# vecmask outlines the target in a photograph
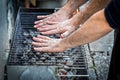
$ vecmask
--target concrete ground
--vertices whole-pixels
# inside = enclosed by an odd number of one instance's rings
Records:
[[[8,40],[8,34],[7,21],[7,0],[1,0],[0,3],[0,80],[3,80],[3,75],[5,74],[3,74],[5,62],[6,62],[6,50],[8,47],[8,43],[9,45]]]
[[[114,34],[114,31],[113,31],[106,36],[92,43],[85,45],[86,56],[87,58],[88,64],[88,68],[89,80],[107,80],[107,78],[109,67],[111,56],[111,51],[112,51],[114,36],[113,38]]]

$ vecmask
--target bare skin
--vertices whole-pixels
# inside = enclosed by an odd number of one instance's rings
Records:
[[[36,51],[52,52],[60,52],[64,51],[69,48],[75,47],[77,46],[86,44],[94,41],[100,38],[113,30],[109,25],[106,20],[104,14],[104,10],[102,10],[96,13],[81,26],[81,28],[80,28],[75,31],[70,35],[67,37],[63,39],[54,39],[44,36],[35,37],[32,39],[36,41],[37,42],[32,42],[33,45],[38,47],[33,49]]]
[[[46,25],[40,26],[39,25],[38,29],[41,33],[46,35],[51,34],[61,33],[61,37],[65,37],[69,35],[71,33],[78,28],[79,25],[84,23],[91,15],[100,10],[104,8],[105,6],[109,1],[110,0],[103,0],[105,1],[99,0],[91,0],[87,6],[81,11],[77,14],[71,18],[66,20],[62,22],[56,22],[48,21]],[[37,24],[36,26],[38,26]]]
[[[36,25],[33,27],[37,28],[46,24],[48,23],[46,22],[53,21],[60,22],[67,19],[71,17],[73,12],[80,6],[86,2],[88,0],[79,0],[75,1],[73,0],[69,0],[67,4],[64,6],[57,12],[50,15],[44,16],[37,16],[38,19],[43,19],[35,22]]]
[[[62,22],[51,22],[47,23],[50,25],[46,25],[43,29],[43,27],[38,29],[42,34],[46,35],[51,34],[62,33],[61,36],[62,37],[64,37],[68,35],[73,32],[76,28],[72,26],[74,26],[72,22],[70,20],[72,19],[67,19],[69,20],[66,20]],[[64,28],[64,26],[65,26],[65,27]]]

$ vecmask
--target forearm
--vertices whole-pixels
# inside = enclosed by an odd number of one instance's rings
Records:
[[[86,24],[85,22],[81,27],[82,28],[80,28],[67,37],[62,40],[60,44],[63,45],[64,45],[65,48],[69,48],[78,46],[79,45],[84,45],[84,44],[92,42],[100,38],[105,35],[111,31],[112,31],[112,29],[107,22],[104,16],[104,11],[102,10],[100,11],[95,14],[87,21],[86,20]]]
[[[74,21],[71,21],[75,24],[73,25],[76,25],[77,28],[77,25],[82,24],[91,16],[96,12],[102,9],[108,4],[110,0],[103,0],[105,1],[101,0],[92,0],[85,6],[86,7],[82,10],[72,18],[70,19]]]
[[[65,13],[63,14],[70,15],[71,16],[74,11],[80,6],[86,2],[88,0],[70,0],[58,11],[63,12]]]

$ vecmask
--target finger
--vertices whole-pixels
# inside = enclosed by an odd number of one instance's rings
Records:
[[[46,36],[39,35],[36,37],[48,40],[52,39]]]
[[[34,25],[34,29],[35,28],[43,27],[43,25],[47,24],[44,22],[42,23],[41,23]]]
[[[50,15],[43,15],[41,16],[37,16],[38,19],[44,19],[48,17]]]
[[[47,31],[41,32],[42,34],[46,35],[50,34],[54,34],[63,33],[64,31],[64,29],[62,28],[59,28],[55,29]]]
[[[37,20],[39,21],[35,21],[34,24],[38,24],[44,22],[44,20]]]
[[[47,21],[46,24],[51,25],[59,23],[57,22],[51,21]]]
[[[55,34],[62,33],[57,31],[59,30],[54,29],[53,30],[42,32],[41,33],[45,35],[51,34]]]
[[[44,25],[53,25],[58,23],[59,22],[48,21],[42,20],[38,20],[40,21],[36,21],[35,24],[37,24],[33,27],[37,28],[40,27],[44,27]]]
[[[52,49],[51,49],[48,47],[37,47],[39,48],[34,48],[35,51],[39,51],[48,52],[53,52]]]
[[[39,42],[47,42],[47,40],[41,38],[33,37],[33,40]]]
[[[41,26],[38,24],[33,26],[35,27],[33,28],[37,28],[39,31],[39,28],[43,28],[48,27],[48,25]],[[43,25],[43,23],[41,24]]]
[[[65,50],[61,50],[58,48],[53,48],[55,49],[48,47],[38,47],[33,49],[36,51],[40,51],[47,52],[63,52]]]
[[[43,32],[51,30],[56,29],[56,26],[45,26],[43,27],[36,28],[40,31]]]
[[[67,31],[61,34],[61,38],[67,37],[70,33],[71,32]]]
[[[32,45],[40,47],[47,47],[49,45],[46,43],[44,43],[32,42]]]

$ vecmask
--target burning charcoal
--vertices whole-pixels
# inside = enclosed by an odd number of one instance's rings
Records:
[[[65,52],[60,52],[62,53],[58,53],[58,55],[62,55],[63,57],[64,53]]]
[[[51,60],[55,60],[55,57],[52,57]]]
[[[67,61],[63,59],[63,61],[62,59],[60,63],[63,65],[67,65],[66,64]]]
[[[27,53],[27,54],[30,60],[34,55],[34,53],[31,52]]]
[[[23,32],[23,36],[28,37],[29,37],[29,33],[25,32]]]
[[[67,76],[66,78],[67,72],[65,69],[59,69],[58,74],[61,75],[65,75],[66,76],[61,76],[60,79],[61,80],[66,80]]]
[[[62,75],[67,75],[61,78],[67,78],[68,78],[73,80],[71,76],[73,75],[73,73],[70,68],[71,67],[65,66],[64,65],[64,69],[59,69],[59,74]],[[69,79],[67,79],[67,80],[68,80]]]
[[[24,45],[28,44],[26,40],[24,41],[23,42]]]
[[[36,56],[36,61],[39,61],[41,59],[37,57]]]
[[[68,72],[64,69],[59,69],[59,74],[62,75],[66,75],[67,73]]]
[[[41,55],[40,54],[36,54],[36,56],[39,60],[41,57]]]
[[[31,44],[29,44],[24,47],[24,52],[27,53],[31,52],[32,50],[31,51],[32,47],[31,49]]]
[[[27,55],[23,55],[21,58],[21,60],[25,62],[28,61],[29,61],[29,59]]]
[[[45,57],[50,56],[46,53],[42,53],[44,54],[41,54],[41,56],[47,58]]]
[[[36,58],[32,58],[31,60],[30,58],[30,62],[35,63],[36,62]]]
[[[54,36],[52,35],[48,36],[51,38],[54,38]]]
[[[68,56],[63,56],[64,59],[71,58]]]
[[[55,56],[57,54],[53,53],[49,53],[48,55],[51,56]]]
[[[55,34],[54,37],[56,38],[60,38],[60,34]]]
[[[47,60],[51,60],[51,57],[49,56],[46,57]]]
[[[71,67],[64,65],[64,69],[69,69]]]
[[[74,78],[71,76],[74,75],[72,71],[68,71],[66,76],[70,79]]]
[[[41,55],[40,52],[36,52],[36,55]]]
[[[40,33],[39,31],[35,31],[34,33],[34,37],[36,37],[41,34]]]
[[[31,41],[31,39],[26,39],[26,43],[28,44],[31,44],[29,46],[31,46],[32,39]]]
[[[44,53],[44,58],[45,56],[46,60],[50,60],[51,59],[49,55],[47,54],[49,53]]]
[[[45,57],[41,57],[40,60],[42,60],[43,62],[47,59]]]
[[[29,33],[31,37],[35,37],[35,33],[31,30],[29,30]]]
[[[64,68],[67,72],[72,70],[71,69],[69,66],[68,66],[64,66]]]
[[[73,60],[68,61],[70,60],[68,60],[66,65],[72,66],[73,64]]]
[[[26,49],[26,54],[32,51],[31,50],[31,49]]]
[[[61,55],[57,55],[56,58],[59,59],[63,59],[63,56]]]

